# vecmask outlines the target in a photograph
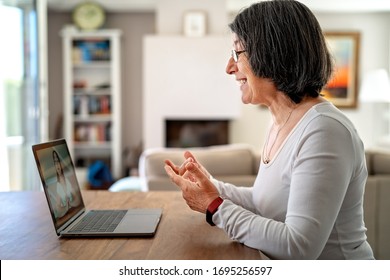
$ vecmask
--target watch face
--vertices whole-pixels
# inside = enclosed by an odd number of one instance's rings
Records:
[[[73,18],[74,22],[79,28],[84,29],[89,29],[91,30],[96,29],[102,26],[105,20],[105,14],[103,8],[98,5],[94,3],[88,2],[81,4],[74,9],[73,14]]]

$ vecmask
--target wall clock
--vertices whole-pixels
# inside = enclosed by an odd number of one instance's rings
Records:
[[[81,29],[88,30],[92,30],[100,28],[104,23],[106,18],[104,9],[98,3],[92,2],[87,1],[82,3],[75,7],[72,14],[74,23]]]

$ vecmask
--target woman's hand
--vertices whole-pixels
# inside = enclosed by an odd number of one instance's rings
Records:
[[[176,166],[172,161],[168,160],[165,161],[165,163],[171,167],[175,172],[177,174],[181,176],[183,176],[186,172],[187,171],[185,167],[187,163],[192,162],[196,164],[199,168],[205,175],[206,177],[210,179],[211,177],[210,173],[206,170],[203,165],[200,164],[191,152],[187,151],[184,154],[185,161],[180,165],[182,166]]]
[[[208,207],[213,200],[219,196],[219,192],[209,178],[204,172],[199,164],[188,158],[187,158],[185,162],[179,167],[170,164],[170,161],[166,161],[165,169],[174,184],[175,183],[181,189],[183,197],[191,209],[202,213],[206,213]]]

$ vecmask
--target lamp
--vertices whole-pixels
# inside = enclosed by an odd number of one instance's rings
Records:
[[[390,81],[388,73],[385,69],[377,69],[367,73],[364,77],[362,83],[360,91],[359,98],[361,102],[370,103],[386,103],[390,104]],[[383,113],[382,117],[385,121],[389,122],[387,129],[386,136],[380,138],[379,142],[379,146],[383,146],[390,147],[390,112],[387,106],[387,112]]]
[[[390,81],[388,73],[385,69],[378,69],[370,72],[365,75],[361,86],[360,93],[360,101],[370,103],[370,102],[375,103],[390,103]]]

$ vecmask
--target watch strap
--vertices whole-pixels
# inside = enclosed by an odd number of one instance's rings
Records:
[[[211,226],[215,226],[215,225],[212,220],[212,218],[215,213],[218,209],[221,204],[222,204],[223,200],[221,197],[218,197],[212,201],[208,207],[206,213],[206,220]]]

